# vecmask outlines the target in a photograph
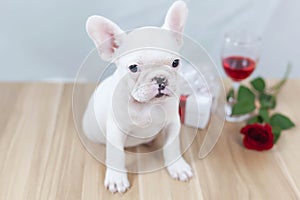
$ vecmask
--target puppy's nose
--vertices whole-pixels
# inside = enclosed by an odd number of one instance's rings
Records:
[[[164,90],[165,88],[165,83],[162,83],[158,84],[159,88],[157,89],[161,90]]]
[[[152,79],[155,80],[157,83],[159,87],[158,89],[160,90],[164,90],[167,84],[167,79],[164,77],[156,77]]]

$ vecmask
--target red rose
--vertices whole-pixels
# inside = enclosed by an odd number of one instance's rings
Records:
[[[243,140],[244,146],[249,149],[254,149],[259,151],[271,149],[273,146],[273,141],[274,137],[272,131],[272,127],[268,124],[263,125],[259,124],[255,123],[257,124],[253,124],[247,125],[241,129],[241,134],[244,134],[245,136]]]

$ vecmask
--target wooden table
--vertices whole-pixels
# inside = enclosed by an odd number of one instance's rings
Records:
[[[0,107],[1,111],[0,120],[0,200],[25,199],[57,199],[68,200],[85,199],[89,200],[108,199],[168,199],[232,199],[300,199],[300,120],[298,116],[300,109],[299,101],[300,89],[300,80],[289,80],[278,97],[278,105],[277,109],[286,114],[296,123],[296,127],[283,133],[277,145],[271,151],[259,152],[245,149],[242,145],[242,136],[238,133],[243,124],[225,124],[223,133],[218,143],[211,154],[203,160],[198,160],[196,155],[198,151],[193,145],[184,156],[192,165],[195,177],[187,183],[177,181],[170,178],[165,170],[160,170],[152,173],[142,174],[130,174],[129,178],[132,186],[128,192],[122,195],[109,193],[103,185],[105,167],[93,158],[82,146],[75,132],[71,106],[72,84],[26,83],[0,83]]]

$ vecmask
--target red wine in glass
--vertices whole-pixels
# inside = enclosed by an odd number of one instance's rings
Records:
[[[227,75],[234,81],[240,81],[245,79],[249,76],[251,75],[251,74],[254,70],[256,66],[256,61],[248,57],[240,56],[229,56],[231,57],[226,57],[222,59],[222,61],[223,67]]]

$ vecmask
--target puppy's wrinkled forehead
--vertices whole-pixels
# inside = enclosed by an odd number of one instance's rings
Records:
[[[156,49],[152,48],[154,49],[138,49],[126,54],[125,55],[120,57],[119,62],[126,65],[135,64],[143,66],[163,65],[170,65],[173,61],[175,59],[179,57],[175,54],[161,49]]]

